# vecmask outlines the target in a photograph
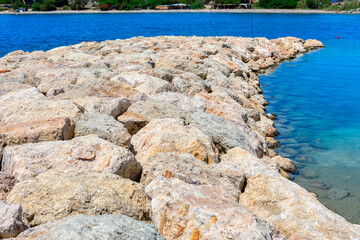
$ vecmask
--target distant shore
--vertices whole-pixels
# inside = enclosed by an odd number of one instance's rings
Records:
[[[63,11],[53,11],[43,12],[39,11],[21,12],[0,12],[0,14],[10,14],[14,15],[33,14],[110,14],[133,13],[267,13],[271,14],[275,13],[288,14],[346,14],[346,11],[334,11],[314,10],[292,9],[222,9],[218,10],[210,9],[195,9],[193,10],[132,10],[128,11],[122,10],[103,11],[97,10],[85,10],[77,11],[73,10]],[[351,14],[357,14],[356,12]]]

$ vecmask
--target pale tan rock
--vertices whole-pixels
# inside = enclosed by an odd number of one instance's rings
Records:
[[[273,158],[275,160],[279,167],[285,171],[292,173],[296,172],[297,169],[296,166],[289,158],[285,158],[279,155]]]
[[[126,215],[138,220],[148,221],[150,215],[147,197],[141,184],[132,181],[113,174],[88,171],[79,173],[75,170],[65,170],[61,171],[55,170],[45,172],[34,179],[21,182],[16,185],[7,197],[7,202],[21,204],[24,210],[23,215],[29,222],[31,226],[36,226],[48,222],[58,220],[65,217],[79,214],[90,215],[100,215],[105,214]]]
[[[28,228],[28,227],[25,220],[25,224],[22,216],[22,211],[23,211],[21,206],[17,204],[8,204],[0,199],[0,237],[1,239],[5,238],[14,237],[16,236],[23,231]]]
[[[22,181],[33,178],[51,169],[70,167],[87,171],[93,170],[116,174],[125,178],[136,179],[141,169],[140,165],[136,161],[132,153],[123,147],[117,146],[94,135],[87,135],[89,136],[78,137],[68,141],[56,141],[37,143],[32,143],[15,146],[9,146],[4,149],[2,164],[2,171],[12,174],[18,181]]]
[[[146,192],[149,196],[153,222],[163,236],[167,239],[258,239],[261,235],[261,239],[284,239],[276,228],[267,222],[252,213],[240,205],[228,200],[223,197],[223,190],[213,185],[199,185],[186,183],[170,176],[165,177],[156,177],[146,188]]]
[[[7,122],[0,124],[0,145],[17,145],[27,143],[33,143],[46,141],[63,140],[70,140],[74,135],[74,131],[75,125],[73,121],[68,118],[56,118],[47,120],[17,123],[18,122]]]
[[[180,120],[168,119],[157,119],[152,121],[132,137],[131,141],[137,154],[136,153],[136,158],[142,165],[145,164],[148,159],[158,153],[176,152],[177,153],[188,153],[193,155],[198,159],[207,163],[214,163],[218,162],[216,150],[209,136],[208,136],[195,125],[191,125],[185,126]]]
[[[58,100],[40,100],[26,99],[13,102],[1,110],[0,115],[0,122],[5,122],[22,123],[40,121],[48,120],[58,118],[68,118],[71,120],[79,116],[82,112],[81,108],[76,104],[72,101],[68,100],[56,101]]]
[[[348,223],[345,219],[329,210],[320,203],[314,196],[304,189],[296,184],[283,178],[266,175],[260,175],[248,178],[248,183],[244,192],[240,197],[240,204],[244,206],[254,213],[264,218],[269,222],[273,224],[280,230],[282,234],[288,237],[296,233],[305,235],[312,239],[356,239],[360,238],[360,231],[355,225]]]
[[[131,105],[127,111],[123,114],[118,117],[117,120],[124,124],[124,125],[132,135],[136,133],[153,119],[157,119],[170,118],[178,120],[186,120],[186,113],[176,106],[170,103],[162,101],[150,100],[145,101],[138,101]]]
[[[309,39],[305,41],[304,46],[307,49],[311,49],[309,50],[321,48],[325,47],[323,43],[317,40],[313,39]]]
[[[128,132],[124,125],[114,119],[112,116],[100,113],[94,113],[88,114],[83,115],[81,119],[76,122],[75,137],[84,136],[94,134],[101,138],[106,140],[116,145],[128,148],[130,147],[130,142],[131,136]]]
[[[224,197],[237,203],[239,200],[240,193],[244,186],[245,180],[243,172],[235,165],[231,163],[225,163],[211,164],[209,165],[195,158],[193,155],[185,153],[181,154],[173,153],[158,153],[146,161],[143,167],[141,182],[145,185],[150,184],[152,180],[159,176],[169,177],[170,176],[190,184],[201,185],[212,185],[223,189],[223,197]]]

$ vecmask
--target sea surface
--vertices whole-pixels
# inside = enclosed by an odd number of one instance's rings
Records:
[[[252,14],[230,13],[154,13],[134,14],[127,14],[76,14],[46,15],[0,15],[0,57],[12,51],[21,49],[25,51],[46,50],[60,46],[78,43],[84,41],[99,41],[111,39],[122,39],[138,36],[178,35],[193,36],[233,36],[274,38],[290,36],[319,39],[325,44],[326,48],[308,53],[293,61],[286,62],[276,69],[268,72],[260,77],[263,91],[270,104],[267,108],[269,112],[277,114],[276,126],[280,133],[277,139],[283,144],[277,151],[283,155],[294,159],[300,169],[294,176],[296,182],[315,193],[321,202],[353,223],[360,223],[360,19],[360,15],[292,14]]]

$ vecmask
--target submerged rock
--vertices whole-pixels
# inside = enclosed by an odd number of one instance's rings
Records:
[[[22,240],[23,239],[45,240],[50,239],[77,240],[87,239],[92,240],[100,239],[109,240],[117,239],[118,240],[126,240],[130,239],[137,240],[163,240],[163,238],[155,227],[147,223],[138,221],[124,215],[102,215],[96,216],[77,215],[69,217],[53,222],[49,222],[27,230],[20,234],[16,239]]]

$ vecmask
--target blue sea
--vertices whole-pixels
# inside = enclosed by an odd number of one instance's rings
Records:
[[[263,91],[270,104],[267,108],[269,112],[277,114],[276,126],[280,133],[277,138],[283,146],[276,151],[295,160],[299,168],[298,172],[294,174],[295,181],[317,195],[321,202],[353,223],[360,223],[360,23],[360,15],[294,14],[255,14],[223,13],[129,13],[125,14],[83,14],[47,15],[0,15],[0,57],[12,51],[21,49],[26,51],[45,50],[60,46],[78,43],[84,41],[99,41],[111,39],[122,39],[138,36],[178,35],[193,36],[233,36],[274,38],[292,36],[306,39],[311,38],[321,40],[327,48],[308,53],[295,60],[284,63],[274,70],[270,70],[260,77]]]

